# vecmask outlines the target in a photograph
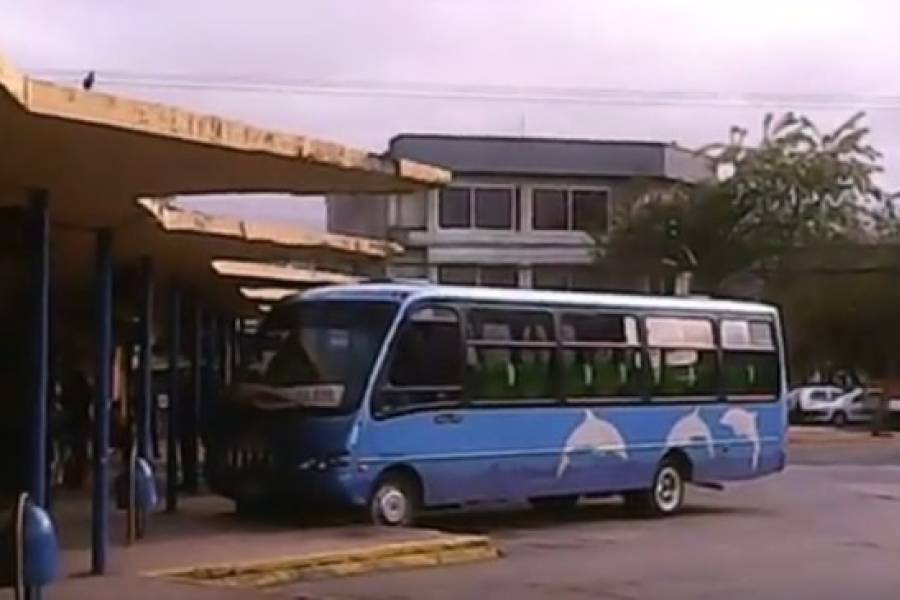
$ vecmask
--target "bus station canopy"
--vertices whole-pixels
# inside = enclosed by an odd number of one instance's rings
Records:
[[[213,261],[213,270],[222,277],[238,279],[245,284],[289,286],[293,289],[325,284],[340,284],[355,283],[359,281],[359,277],[345,273],[286,264],[277,264],[239,260],[228,260],[218,259]]]
[[[228,289],[228,306],[243,301],[235,284],[230,287],[216,278],[210,263],[213,259],[289,260],[355,264],[386,256],[393,248],[384,242],[315,233],[291,226],[258,224],[174,209],[169,202],[157,200],[178,195],[222,193],[280,193],[299,194],[404,192],[445,184],[451,175],[445,170],[409,161],[393,159],[306,136],[270,130],[174,107],[38,81],[20,73],[0,55],[0,207],[24,205],[29,188],[46,190],[52,229],[54,286],[88,289],[92,280],[94,232],[104,227],[114,234],[114,256],[117,266],[141,257],[150,257],[158,274],[212,294]]]
[[[448,182],[448,171],[406,160],[398,160],[314,138],[266,129],[174,107],[57,85],[23,76],[0,55],[0,142],[3,146],[0,162],[0,197],[15,201],[18,189],[40,187],[50,190],[55,218],[99,226],[114,226],[133,217],[132,201],[139,197],[166,197],[174,195],[247,192],[317,194],[339,192],[374,193],[405,192]]]
[[[212,306],[238,314],[253,314],[256,300],[240,293],[241,286],[251,280],[266,279],[271,272],[296,271],[296,285],[308,286],[317,284],[346,282],[356,279],[343,273],[284,267],[268,263],[300,259],[318,264],[339,266],[350,270],[364,270],[367,264],[385,259],[391,252],[399,249],[396,245],[376,240],[315,232],[299,227],[248,221],[176,208],[161,200],[142,199],[137,204],[143,212],[142,217],[122,228],[116,239],[117,265],[134,265],[144,256],[152,258],[156,278],[161,286],[178,285]],[[82,230],[63,227],[54,232],[53,255],[57,273],[54,280],[64,289],[81,291],[87,299],[91,293],[84,287],[92,282],[94,238]],[[243,265],[247,276],[240,280],[227,267],[236,263]],[[223,274],[221,264],[227,266]]]

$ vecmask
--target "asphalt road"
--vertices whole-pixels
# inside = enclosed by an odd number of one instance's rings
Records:
[[[684,515],[659,521],[628,519],[614,500],[582,507],[564,519],[545,517],[527,510],[445,516],[434,519],[428,524],[449,530],[490,533],[506,551],[505,559],[465,566],[381,574],[303,584],[280,590],[276,595],[298,599],[335,600],[465,599],[469,598],[538,599],[589,598],[601,600],[771,599],[862,600],[900,597],[900,439],[797,447],[792,452],[792,465],[781,475],[715,492],[692,489]]]

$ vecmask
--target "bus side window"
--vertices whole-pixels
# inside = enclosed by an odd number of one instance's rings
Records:
[[[555,345],[551,313],[528,310],[505,310],[476,308],[470,311],[468,323],[467,373],[466,382],[473,400],[529,400],[554,398],[554,351]]]
[[[563,363],[563,392],[566,397],[572,399],[634,398],[642,397],[642,386],[640,356],[640,347],[636,317],[617,314],[577,312],[561,315],[561,336]]]
[[[712,321],[700,318],[648,317],[646,321],[653,388],[653,396],[660,398],[697,397],[714,397],[717,393],[717,360]]]
[[[461,374],[460,321],[457,313],[454,309],[443,307],[428,307],[416,310],[401,326],[390,356],[387,379],[378,397],[376,404],[377,412],[386,413],[408,409],[413,409],[417,406],[439,403],[444,404],[461,400]]]
[[[778,394],[780,371],[772,324],[761,321],[726,319],[721,322],[720,328],[723,351],[723,389],[727,397],[737,397],[744,399],[775,400]]]

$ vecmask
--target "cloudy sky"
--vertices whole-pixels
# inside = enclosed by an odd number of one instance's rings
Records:
[[[174,103],[270,126],[325,137],[379,151],[397,132],[446,132],[544,135],[675,141],[691,147],[724,138],[732,123],[756,128],[767,110],[799,109],[825,126],[833,126],[859,108],[867,109],[874,143],[885,153],[885,185],[900,189],[900,43],[895,42],[900,5],[892,0],[756,0],[750,3],[715,0],[303,0],[218,1],[0,0],[0,51],[23,69],[63,80],[90,69],[98,71],[97,89]],[[293,203],[275,200],[246,207],[233,201],[219,201],[213,208],[268,218],[286,218],[322,226],[322,210],[315,202]]]

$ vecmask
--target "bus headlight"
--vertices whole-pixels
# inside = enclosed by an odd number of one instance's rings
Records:
[[[350,465],[349,453],[343,452],[319,458],[312,458],[305,460],[298,465],[298,469],[302,471],[312,470],[325,471],[333,469],[346,467]]]

